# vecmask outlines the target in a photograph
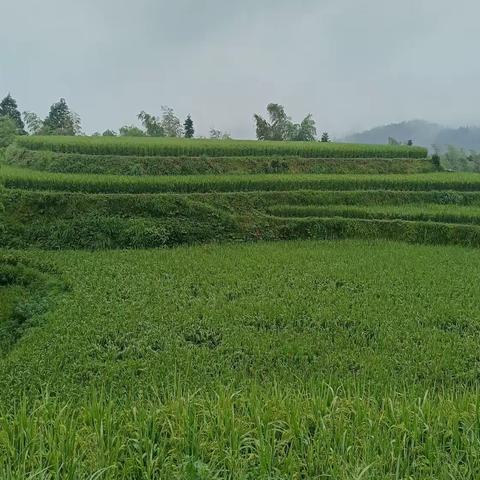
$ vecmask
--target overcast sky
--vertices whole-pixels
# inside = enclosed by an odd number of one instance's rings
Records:
[[[228,131],[236,138],[254,137],[253,113],[264,111],[268,102],[282,103],[295,121],[312,112],[320,132],[326,130],[335,136],[385,123],[420,118],[451,125],[480,124],[480,64],[478,57],[480,38],[480,2],[475,0],[96,0],[0,0],[0,98],[9,92],[18,100],[20,109],[34,111],[44,117],[53,102],[64,96],[73,110],[80,114],[84,130],[89,133],[134,123],[140,109],[159,114],[161,105],[171,105],[182,119],[191,112],[198,134],[207,134],[210,127]]]

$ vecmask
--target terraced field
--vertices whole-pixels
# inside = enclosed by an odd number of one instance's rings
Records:
[[[0,366],[0,478],[85,479],[325,479],[476,479],[480,477],[479,362],[480,175],[438,172],[423,148],[190,141],[23,137],[6,152],[0,170]]]
[[[479,204],[480,175],[435,172],[425,149],[407,147],[305,144],[278,145],[274,143],[154,140],[150,139],[109,139],[24,137],[6,151],[5,164],[0,170],[0,181],[4,188],[2,194],[4,227],[0,234],[4,245],[23,248],[29,245],[46,248],[99,248],[152,247],[209,241],[310,238],[324,239],[345,238],[378,238],[442,244],[450,243],[476,246],[480,244],[478,212],[474,207]],[[140,168],[135,175],[123,175],[127,166]],[[360,165],[358,171],[375,173],[352,174],[357,161]],[[315,173],[321,164],[326,171],[338,173]],[[73,171],[104,172],[108,173],[68,173]],[[167,173],[162,175],[145,175],[146,172]],[[404,173],[382,173],[386,170]]]

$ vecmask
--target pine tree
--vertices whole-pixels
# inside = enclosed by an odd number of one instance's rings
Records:
[[[190,115],[188,115],[187,118],[184,123],[184,130],[185,138],[193,138],[195,132],[193,122]]]
[[[17,107],[17,103],[13,97],[9,93],[0,103],[0,117],[9,117],[14,123],[17,129],[17,133],[21,135],[25,135],[26,133],[24,128],[25,126],[23,120],[22,122],[21,114]]]
[[[321,142],[322,142],[326,143],[330,141],[329,135],[328,132],[324,132],[321,137]]]

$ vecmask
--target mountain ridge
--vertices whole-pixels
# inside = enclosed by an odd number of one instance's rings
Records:
[[[468,150],[473,150],[480,151],[480,127],[474,126],[470,126],[454,128],[446,127],[440,124],[419,119],[413,120],[379,126],[371,129],[345,136],[342,141],[349,143],[361,143],[384,144],[388,143],[390,137],[401,143],[406,143],[411,139],[414,145],[423,146],[432,150],[434,145],[440,149],[444,149],[449,145]]]

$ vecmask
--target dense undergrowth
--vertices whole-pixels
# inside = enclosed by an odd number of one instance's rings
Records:
[[[0,256],[0,358],[8,353],[28,330],[37,325],[45,313],[54,305],[56,297],[68,287],[57,276],[54,268],[46,266],[30,258],[16,255],[5,254]]]
[[[302,239],[342,239],[346,238],[399,239],[403,241],[436,244],[460,244],[472,246],[480,246],[480,192],[398,191],[367,190],[363,191],[307,191],[216,193],[181,195],[177,194],[91,194],[5,189],[0,195],[0,242],[4,247],[57,249],[150,248],[209,242]]]

